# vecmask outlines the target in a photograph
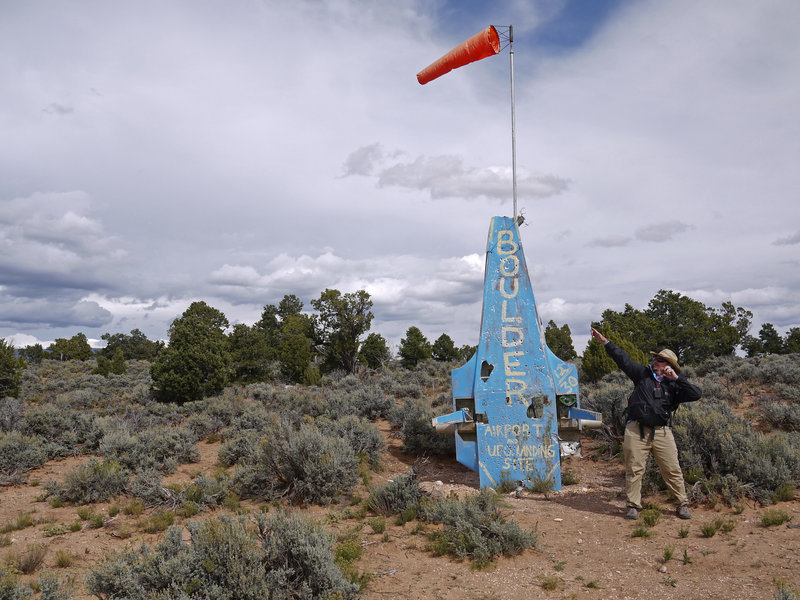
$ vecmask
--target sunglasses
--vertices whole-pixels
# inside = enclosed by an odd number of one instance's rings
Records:
[[[657,362],[668,363],[668,361],[663,358],[659,356],[657,356],[653,358],[654,362]]]

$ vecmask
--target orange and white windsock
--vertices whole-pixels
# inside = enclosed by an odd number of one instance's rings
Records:
[[[494,26],[490,26],[462,43],[421,71],[417,75],[418,82],[423,85],[449,72],[454,69],[479,60],[498,54],[500,50],[500,42],[498,33]]]

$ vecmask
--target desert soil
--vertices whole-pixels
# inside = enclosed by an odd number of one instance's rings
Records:
[[[584,438],[584,457],[567,457],[563,464],[577,473],[579,482],[547,495],[525,492],[519,499],[512,493],[505,498],[504,514],[524,528],[538,532],[538,547],[513,558],[499,558],[491,569],[474,570],[468,562],[435,556],[427,550],[425,534],[416,532],[417,521],[399,526],[388,520],[386,534],[376,534],[365,524],[361,529],[365,551],[359,567],[374,574],[361,597],[371,599],[505,600],[518,598],[577,599],[775,599],[777,591],[776,580],[784,580],[800,589],[800,528],[800,500],[780,503],[777,507],[793,517],[788,524],[765,528],[760,521],[765,508],[748,503],[739,515],[727,507],[692,507],[693,520],[680,521],[664,495],[650,495],[643,500],[664,506],[664,513],[648,538],[631,536],[637,524],[624,519],[623,470],[620,461],[591,460],[593,440]],[[72,577],[76,584],[76,599],[88,598],[83,583],[87,572],[106,552],[145,542],[155,545],[162,535],[139,532],[136,517],[127,515],[108,516],[109,505],[124,506],[126,499],[91,506],[93,511],[103,513],[108,521],[102,528],[92,529],[84,522],[82,530],[44,538],[46,524],[69,524],[78,520],[76,506],[53,507],[37,499],[44,493],[40,483],[52,478],[61,481],[66,473],[89,457],[76,457],[50,463],[28,474],[28,484],[0,488],[0,527],[16,522],[20,514],[31,512],[36,525],[8,533],[12,545],[0,549],[0,557],[25,552],[32,544],[44,544],[47,551],[42,569],[50,569],[62,578]],[[478,491],[478,476],[454,460],[431,458],[421,468],[419,478],[424,489],[431,494],[472,494]],[[417,457],[402,453],[400,440],[390,435],[387,423],[379,423],[388,443],[381,472],[373,473],[373,484],[380,484],[409,471]],[[218,444],[200,443],[201,462],[180,466],[177,472],[165,479],[165,483],[189,482],[199,472],[213,473],[216,467]],[[717,518],[734,519],[735,527],[729,532],[703,538],[700,526]],[[343,514],[349,503],[344,498],[341,505],[300,509],[321,520],[329,513]],[[72,566],[56,568],[55,554],[61,549],[75,556]],[[329,527],[343,529],[356,525],[358,521],[329,519]],[[672,559],[664,562],[665,548],[674,547]],[[257,510],[257,505],[243,502],[244,509]],[[365,498],[369,492],[360,488],[354,492]],[[34,581],[37,574],[22,577],[22,581]],[[689,529],[686,537],[678,535],[682,529]],[[193,518],[208,518],[208,511]],[[131,531],[130,538],[119,535]]]

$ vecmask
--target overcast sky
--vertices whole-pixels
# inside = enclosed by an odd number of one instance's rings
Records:
[[[512,214],[509,50],[420,86],[415,73],[488,24],[513,25],[519,201],[522,240],[542,320],[569,324],[580,352],[590,325],[607,308],[644,307],[660,288],[674,290],[715,307],[728,300],[755,313],[755,327],[771,321],[781,333],[800,324],[800,7],[796,0],[594,0],[514,0],[487,2],[456,0],[78,0],[46,1],[0,0],[0,336],[19,346],[85,333],[90,339],[138,328],[152,339],[166,339],[169,325],[192,301],[203,300],[235,322],[255,323],[264,307],[294,293],[311,309],[310,301],[327,288],[369,291],[374,302],[373,329],[396,345],[411,325],[418,326],[431,341],[446,332],[460,345],[478,343],[485,246],[491,216]]]

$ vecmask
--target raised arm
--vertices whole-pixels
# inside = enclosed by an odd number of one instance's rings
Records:
[[[614,361],[617,365],[629,378],[635,382],[649,375],[649,368],[632,360],[627,353],[615,344],[611,342],[597,330],[592,327],[591,332],[593,338],[601,342],[604,346],[606,352]]]

